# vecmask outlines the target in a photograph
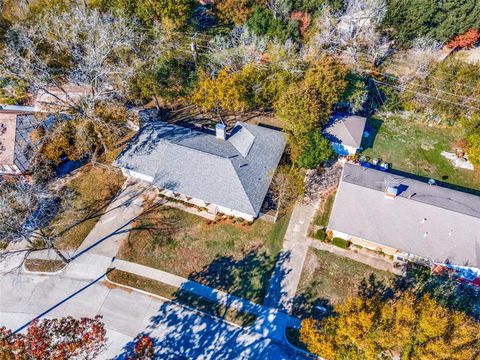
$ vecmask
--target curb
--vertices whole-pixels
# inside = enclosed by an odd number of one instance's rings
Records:
[[[134,291],[141,293],[148,296],[154,297],[166,302],[170,302],[194,312],[204,317],[208,317],[212,319],[221,321],[237,328],[248,329],[248,327],[244,327],[208,313],[202,311],[180,303],[174,300],[155,294],[136,288],[126,285],[115,282],[109,279],[107,275],[104,276],[107,282],[113,285]]]
[[[286,328],[284,333],[283,334],[285,343],[296,351],[301,353],[311,359],[316,360],[327,360],[323,358],[307,351],[300,348],[292,344],[288,339],[286,333]]]
[[[65,268],[66,268],[68,264],[64,264],[66,265],[61,269],[57,271],[52,272],[38,271],[33,271],[26,268],[25,263],[24,261],[22,264],[22,270],[23,272],[28,274],[43,275],[57,275],[63,272]]]

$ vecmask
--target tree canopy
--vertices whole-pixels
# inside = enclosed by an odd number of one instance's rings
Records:
[[[421,37],[427,37],[444,43],[456,36],[464,33],[471,28],[478,28],[480,23],[480,3],[476,0],[446,0],[442,1],[432,0],[387,0],[387,12],[382,25],[383,29],[392,36],[400,46],[407,46],[411,45],[414,39]]]
[[[398,357],[404,359],[416,359],[420,360],[435,359],[448,359],[457,360],[476,359],[480,354],[480,324],[475,320],[460,312],[450,310],[440,305],[427,295],[419,297],[410,292],[406,292],[398,299],[386,301],[380,301],[372,299],[352,298],[335,308],[335,315],[320,321],[308,319],[302,323],[301,338],[307,345],[309,350],[328,359],[372,359]]]
[[[0,328],[0,358],[5,359],[30,359],[34,360],[53,359],[94,359],[106,349],[106,331],[100,315],[93,319],[87,318],[76,319],[69,317],[54,319],[49,319],[35,320],[28,326],[26,334],[17,333],[13,334],[4,328]]]

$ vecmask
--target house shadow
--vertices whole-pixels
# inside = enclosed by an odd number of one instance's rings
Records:
[[[364,134],[368,132],[368,136],[363,136],[362,139],[361,146],[362,150],[365,150],[369,148],[373,148],[376,138],[381,127],[384,121],[377,118],[368,118],[366,124],[364,131]]]

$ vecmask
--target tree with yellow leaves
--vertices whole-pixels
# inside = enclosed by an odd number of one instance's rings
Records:
[[[431,360],[435,359],[474,360],[480,356],[480,324],[474,319],[461,312],[450,310],[440,305],[427,295],[418,298],[412,293],[408,292],[398,297],[382,303],[360,298],[353,298],[335,308],[335,315],[320,321],[309,319],[303,321],[301,331],[301,339],[310,351],[328,359],[343,359],[347,358],[364,359],[391,359],[396,357],[411,360]]]

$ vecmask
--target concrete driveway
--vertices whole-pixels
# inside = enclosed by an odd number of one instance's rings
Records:
[[[102,315],[106,325],[109,344],[108,350],[100,358],[125,358],[125,348],[137,334],[148,333],[155,341],[157,354],[163,359],[294,359],[303,358],[287,346],[278,344],[260,334],[230,325],[217,319],[194,312],[170,302],[166,302],[137,292],[130,292],[120,289],[107,287],[101,279],[51,311],[47,317],[58,317],[70,315],[76,317]],[[77,291],[90,284],[89,280],[59,276],[22,274],[6,274],[0,278],[0,326],[16,329]]]

